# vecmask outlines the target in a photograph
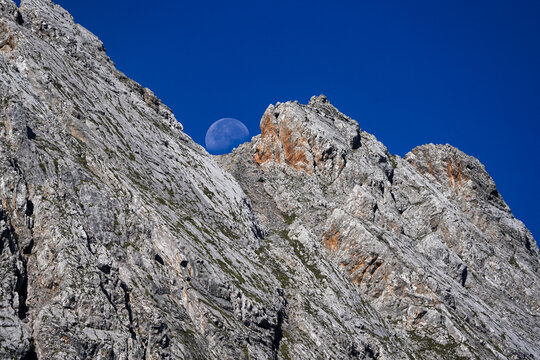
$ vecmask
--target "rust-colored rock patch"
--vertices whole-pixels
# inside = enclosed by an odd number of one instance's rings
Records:
[[[307,151],[308,147],[308,142],[302,131],[301,127],[293,125],[295,119],[287,118],[281,118],[278,125],[274,112],[268,111],[263,116],[261,123],[261,137],[256,147],[254,157],[254,161],[260,164],[264,163],[270,160],[274,160],[279,163],[283,161],[297,171],[301,170],[313,175],[313,167],[310,163]]]
[[[454,167],[452,160],[448,159],[450,160],[447,160],[447,175],[449,179],[451,186],[453,187],[462,185],[462,181],[464,181],[468,180],[466,176],[464,175],[462,165],[460,162],[457,162],[457,167]]]
[[[323,243],[326,248],[333,251],[337,251],[339,247],[340,241],[340,234],[338,230],[333,227],[331,232],[330,233],[326,233],[323,237]]]
[[[279,162],[281,162],[279,151],[278,138],[279,140],[278,130],[273,121],[274,117],[270,112],[266,112],[263,116],[260,126],[261,128],[261,139],[257,145],[255,154],[254,159],[259,165],[265,162],[274,158]]]
[[[307,145],[307,140],[301,133],[301,129],[297,128],[296,131],[287,126],[287,123],[282,123],[279,140],[282,146],[286,164],[288,164],[296,170],[303,170],[310,174],[313,174],[313,169],[309,166],[306,153],[304,149]]]

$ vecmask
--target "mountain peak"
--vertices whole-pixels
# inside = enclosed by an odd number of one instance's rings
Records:
[[[344,166],[343,158],[346,153],[355,149],[360,146],[360,129],[357,123],[344,116],[332,106],[325,96],[312,97],[308,106],[293,102],[281,103],[268,107],[261,120],[261,134],[256,143],[255,161],[260,164],[270,161],[287,165],[298,171],[302,171],[308,174],[321,173],[329,174]]]
[[[412,150],[404,159],[390,154],[384,145],[332,105],[323,95],[313,97],[306,106],[293,101],[269,106],[261,119],[261,134],[226,156],[212,157],[186,135],[170,110],[151,92],[119,72],[108,58],[101,42],[52,1],[24,0],[19,11],[12,1],[0,0],[0,358],[45,359],[316,359],[534,359],[540,357],[537,311],[540,297],[539,252],[530,231],[512,215],[495,191],[494,183],[478,161],[449,146],[425,145]]]
[[[234,175],[255,205],[254,209],[264,230],[269,233],[279,232],[291,242],[298,241],[309,255],[306,267],[317,274],[327,265],[316,255],[322,249],[325,259],[332,259],[378,310],[422,338],[428,338],[431,331],[448,339],[443,342],[454,348],[452,358],[474,358],[474,354],[485,353],[479,357],[493,358],[482,350],[483,345],[474,348],[455,344],[456,338],[451,334],[456,328],[462,335],[466,330],[457,324],[465,317],[475,317],[474,313],[485,312],[493,320],[518,305],[515,299],[534,307],[539,306],[536,298],[540,292],[536,275],[540,265],[538,248],[531,234],[519,220],[515,219],[499,194],[492,179],[478,160],[449,145],[422,145],[412,150],[404,159],[389,154],[387,149],[370,134],[361,131],[357,123],[341,113],[323,97],[313,97],[307,106],[291,102],[268,107],[261,120],[261,135],[253,139],[252,143],[220,158],[220,164]],[[527,316],[511,319],[512,325],[492,321],[484,324],[499,336],[525,325],[530,336],[527,346],[515,352],[528,359],[538,351],[531,341],[535,320]],[[424,348],[418,347],[423,358],[439,358]],[[453,325],[439,327],[440,321]],[[517,283],[513,276],[521,276]]]
[[[318,105],[330,103],[327,98],[324,94],[321,94],[317,96],[312,96],[309,101],[308,106],[316,106]]]
[[[420,173],[431,178],[443,186],[451,192],[453,196],[457,195],[464,200],[480,200],[488,202],[506,211],[510,211],[508,207],[497,190],[495,183],[491,177],[486,171],[484,165],[477,159],[468,155],[456,148],[448,144],[444,145],[427,144],[415,148],[405,156],[405,159],[414,166]]]

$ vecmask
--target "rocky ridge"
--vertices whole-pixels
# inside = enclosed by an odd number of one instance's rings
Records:
[[[352,359],[534,359],[539,357],[539,252],[535,240],[523,224],[514,217],[480,162],[449,145],[422,145],[402,158],[391,154],[374,136],[361,130],[358,123],[339,112],[324,96],[313,97],[307,106],[292,101],[268,107],[261,121],[261,134],[226,156],[212,157],[186,135],[170,110],[152,93],[116,70],[102,43],[51,0],[23,0],[19,8],[10,0],[0,0],[0,272],[0,357],[32,359],[129,359],[134,358],[209,359]]]
[[[357,123],[339,112],[324,96],[313,97],[308,105],[289,102],[268,107],[261,121],[261,135],[219,160],[238,180],[253,202],[267,232],[284,231],[277,224],[280,213],[292,222],[283,228],[287,235],[322,252],[321,256],[332,259],[350,279],[383,319],[389,322],[397,339],[411,346],[411,356],[432,357],[496,358],[501,355],[510,358],[533,358],[538,351],[534,342],[538,328],[538,249],[532,236],[522,223],[514,217],[498,192],[493,181],[479,161],[448,145],[426,145],[415,148],[403,158],[388,153],[387,149],[370,134],[361,131]]]

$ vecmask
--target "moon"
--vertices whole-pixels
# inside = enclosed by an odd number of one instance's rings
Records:
[[[230,152],[231,150],[249,139],[249,129],[240,121],[233,118],[222,118],[212,124],[207,131],[205,139],[206,147],[207,151],[215,155],[224,154]]]

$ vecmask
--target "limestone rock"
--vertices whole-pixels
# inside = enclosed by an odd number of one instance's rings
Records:
[[[19,8],[10,0],[0,0],[0,358],[43,359],[436,359],[534,359],[539,357],[539,252],[535,240],[523,224],[513,216],[480,162],[449,146],[425,145],[413,150],[404,159],[391,155],[375,137],[361,130],[358,123],[339,112],[324,96],[313,97],[307,106],[292,101],[268,107],[262,118],[261,134],[226,156],[212,157],[186,135],[169,108],[152,93],[116,70],[102,43],[51,0],[23,0]]]
[[[538,357],[539,255],[536,243],[524,225],[514,217],[480,162],[448,145],[424,145],[413,150],[403,159],[389,154],[386,148],[371,135],[360,130],[358,124],[338,112],[323,95],[304,105],[292,102],[270,106],[263,116],[260,136],[219,160],[223,167],[235,176],[254,204],[253,208],[268,234],[278,234],[291,244],[293,253],[303,262],[286,268],[289,283],[284,289],[290,308],[299,308],[306,299],[302,284],[307,284],[311,275],[337,293],[337,298],[344,299],[359,293],[380,317],[385,333],[370,333],[367,342],[376,358],[487,358],[532,359]],[[342,285],[334,273],[344,273],[355,286],[351,288]],[[306,326],[286,328],[296,338],[302,337]],[[290,345],[295,358],[306,356],[297,342]],[[294,316],[306,320],[310,315],[294,310]],[[264,249],[275,247],[276,240],[270,237]],[[342,337],[348,338],[347,330],[351,325],[344,321]],[[287,157],[287,153],[301,152],[307,156]],[[340,349],[328,357],[338,357],[344,350]],[[318,286],[309,283],[310,293]],[[309,161],[295,162],[298,157]],[[318,350],[308,356],[317,357]],[[337,156],[317,156],[324,153]]]

